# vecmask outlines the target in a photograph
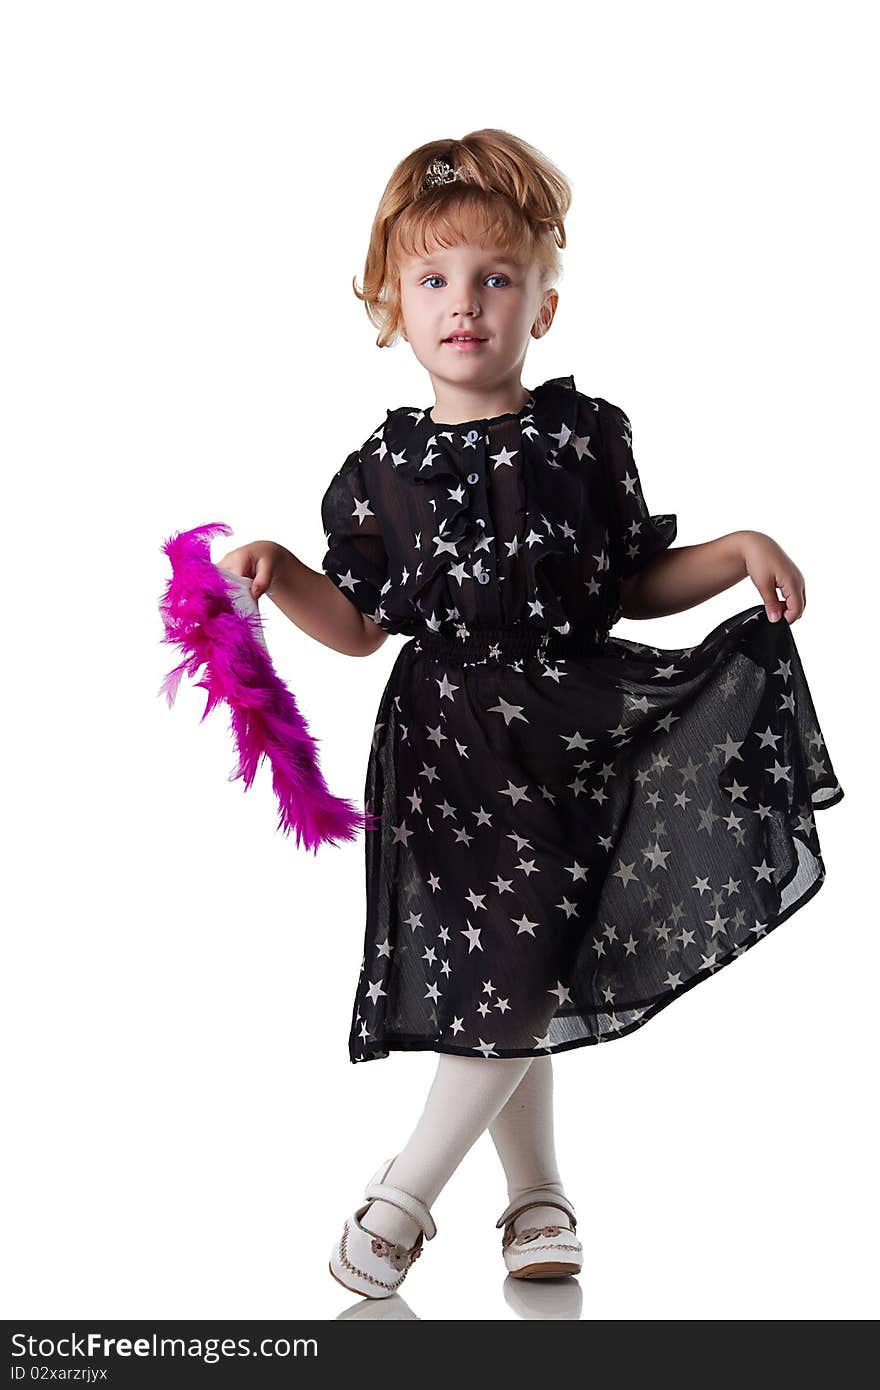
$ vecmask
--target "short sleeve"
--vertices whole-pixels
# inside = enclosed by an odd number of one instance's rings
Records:
[[[382,591],[388,580],[388,558],[377,520],[371,507],[364,483],[359,449],[350,454],[329,484],[321,503],[321,512],[327,547],[322,562],[322,569],[348,599],[362,612],[375,620],[382,603]]]
[[[600,404],[600,427],[607,470],[609,543],[612,567],[619,577],[628,577],[641,571],[653,556],[670,546],[677,534],[677,514],[667,513],[650,515],[645,501],[632,447],[632,432],[629,418],[618,406],[603,400]]]

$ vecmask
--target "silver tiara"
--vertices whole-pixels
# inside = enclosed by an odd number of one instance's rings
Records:
[[[437,185],[451,183],[459,179],[464,181],[464,171],[458,164],[454,167],[446,160],[436,157],[429,166],[422,184],[423,190]]]

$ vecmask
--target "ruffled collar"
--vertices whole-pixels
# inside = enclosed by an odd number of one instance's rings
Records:
[[[468,458],[481,435],[486,436],[490,426],[518,420],[525,448],[532,457],[539,455],[546,465],[553,467],[559,462],[557,456],[570,444],[577,423],[578,395],[572,375],[550,379],[529,393],[529,398],[519,411],[452,424],[437,423],[430,418],[430,408],[406,406],[388,410],[383,433],[385,447],[390,453],[392,466],[402,475],[415,481],[422,481],[443,474],[457,475],[468,470]]]

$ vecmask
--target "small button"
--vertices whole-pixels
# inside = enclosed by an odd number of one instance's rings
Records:
[[[475,518],[475,524],[484,529],[486,525],[485,519],[481,518]]]
[[[486,570],[481,570],[477,577],[479,583],[483,584],[488,583],[490,579],[490,573]]]
[[[471,472],[467,477],[468,484],[476,484],[479,480],[479,474],[475,472]]]
[[[467,432],[466,439],[471,444],[475,443],[479,437],[479,433],[476,429],[472,429]]]

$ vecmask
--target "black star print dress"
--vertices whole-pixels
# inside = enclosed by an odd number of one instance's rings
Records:
[[[359,1063],[414,1049],[488,1057],[538,1056],[621,1037],[749,949],[812,897],[826,877],[813,813],[842,799],[789,624],[769,621],[760,603],[728,619],[691,648],[660,648],[608,635],[621,614],[620,583],[675,539],[677,516],[648,513],[635,464],[629,420],[619,407],[578,391],[571,376],[544,382],[518,412],[452,425],[434,423],[427,409],[396,408],[335,474],[323,498],[324,570],[348,598],[387,632],[406,635],[380,699],[365,781],[367,924],[349,1037],[349,1060]]]

